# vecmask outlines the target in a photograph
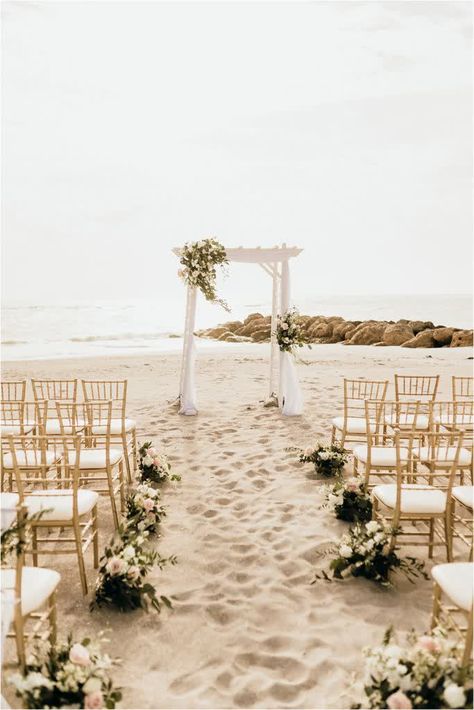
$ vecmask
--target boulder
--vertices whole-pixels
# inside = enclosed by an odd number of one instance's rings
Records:
[[[355,329],[355,324],[350,321],[343,321],[343,322],[335,324],[333,328],[333,336],[337,336],[341,341],[346,337],[346,333],[351,329]]]
[[[270,340],[271,329],[268,327],[258,329],[251,334],[251,338],[253,342],[261,342]]]
[[[461,330],[453,333],[451,344],[450,347],[468,347],[473,345],[473,330]]]
[[[218,326],[218,327],[203,331],[204,337],[212,338],[216,339],[220,339],[222,335],[227,334],[225,333],[231,332],[224,326]]]
[[[332,324],[326,323],[319,323],[314,325],[310,332],[310,336],[315,339],[331,337],[333,333],[333,328]]]
[[[432,322],[414,321],[409,321],[408,325],[412,328],[412,329],[416,336],[418,333],[428,329],[431,330],[435,328],[434,324]]]
[[[234,343],[247,342],[253,342],[252,338],[243,336],[238,336],[230,332],[228,332],[219,338],[219,340],[223,340],[226,342]]]
[[[252,320],[241,328],[240,328],[234,332],[240,336],[251,336],[255,331],[268,326],[268,325],[262,316],[261,318],[256,318]]]
[[[242,328],[243,324],[241,321],[230,321],[232,322],[227,322],[221,325],[224,327],[229,331],[234,334],[238,329]]]
[[[371,345],[382,340],[383,335],[386,325],[384,322],[379,323],[375,322],[360,325],[359,325],[348,343],[354,345]]]
[[[455,328],[440,327],[433,330],[433,338],[437,346],[443,346],[450,345],[452,340],[453,335],[455,331]]]
[[[430,348],[435,347],[435,342],[433,336],[433,330],[424,330],[419,332],[415,337],[409,340],[402,344],[402,347],[415,348]]]
[[[406,342],[414,337],[414,332],[409,325],[401,323],[394,323],[396,324],[386,326],[383,336],[383,343],[387,345],[397,346]]]
[[[245,325],[249,324],[252,320],[258,319],[262,319],[263,317],[263,315],[259,313],[250,313],[245,319],[243,324]]]

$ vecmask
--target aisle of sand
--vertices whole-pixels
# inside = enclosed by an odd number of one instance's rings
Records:
[[[9,363],[4,368],[3,376],[129,378],[129,413],[138,421],[139,439],[149,438],[166,449],[183,480],[163,493],[168,510],[158,547],[163,554],[177,554],[180,564],[155,575],[160,592],[174,597],[174,609],[159,616],[140,612],[124,615],[105,610],[91,614],[80,592],[78,576],[70,558],[60,565],[59,624],[63,632],[72,628],[78,637],[104,629],[111,642],[109,652],[122,658],[122,671],[117,675],[124,687],[123,708],[179,708],[280,707],[323,708],[350,707],[350,698],[345,692],[352,673],[360,672],[362,646],[379,640],[390,622],[401,629],[426,628],[429,620],[431,585],[421,580],[414,586],[401,578],[396,590],[386,592],[363,580],[309,585],[319,552],[346,527],[319,509],[318,483],[311,478],[311,468],[299,466],[285,448],[290,445],[307,445],[329,433],[329,419],[341,410],[341,377],[391,378],[394,372],[442,374],[442,394],[449,395],[450,375],[471,373],[470,350],[407,351],[399,348],[350,348],[339,346],[318,346],[305,356],[311,364],[298,366],[306,402],[304,416],[284,419],[276,409],[264,409],[259,401],[267,396],[267,346],[231,347],[206,354],[197,363],[200,412],[198,417],[180,417],[169,403],[177,393],[179,362],[178,355]],[[101,538],[103,543],[113,529],[105,500],[101,502]],[[88,569],[91,584],[96,578],[89,558]]]

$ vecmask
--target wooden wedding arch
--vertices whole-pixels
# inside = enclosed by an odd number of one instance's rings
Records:
[[[242,247],[225,249],[228,262],[249,263],[258,264],[272,279],[271,351],[270,358],[269,398],[276,398],[280,406],[284,395],[284,385],[281,381],[281,371],[279,351],[275,335],[277,317],[278,313],[284,313],[289,309],[290,293],[289,260],[299,255],[303,249],[295,247],[288,247],[284,244],[270,248],[246,248]],[[179,413],[185,415],[196,415],[198,410],[194,377],[195,351],[195,326],[197,291],[195,287],[188,286],[187,291],[185,323],[179,393]],[[173,252],[178,258],[181,254],[181,248],[174,248]]]

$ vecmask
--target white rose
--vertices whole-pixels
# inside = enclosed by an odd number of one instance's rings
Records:
[[[465,703],[465,692],[463,688],[455,684],[450,684],[445,688],[443,696],[447,703],[450,708],[462,708]]]
[[[329,458],[329,452],[323,451],[321,451],[318,455],[318,457],[322,460],[328,460]]]
[[[89,694],[100,691],[102,687],[102,682],[100,678],[96,677],[90,677],[83,686],[83,690],[85,694]]]
[[[379,528],[379,524],[377,521],[373,520],[366,524],[366,528],[367,532],[371,533],[375,533]]]
[[[288,329],[288,325],[287,323],[283,323],[282,322],[281,327],[283,330],[287,330]]]
[[[135,555],[135,548],[131,545],[127,545],[123,550],[122,555],[125,560],[129,560],[133,558]]]
[[[352,549],[347,545],[342,545],[339,549],[339,553],[342,557],[347,558],[351,557],[352,555]]]
[[[153,460],[151,456],[147,455],[143,458],[143,465],[149,467],[147,466],[151,466],[153,464]]]

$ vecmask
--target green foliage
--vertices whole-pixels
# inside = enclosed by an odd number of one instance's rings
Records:
[[[225,310],[230,311],[228,304],[217,297],[216,284],[216,266],[223,266],[228,264],[225,248],[215,238],[207,238],[196,242],[186,243],[182,250],[181,255],[180,262],[183,268],[179,272],[179,274],[186,284],[200,289],[206,299],[211,302],[221,305]]]
[[[299,314],[297,310],[293,308],[278,317],[277,321],[276,338],[280,351],[292,353],[297,349],[306,345],[310,348],[310,346],[299,321]]]

